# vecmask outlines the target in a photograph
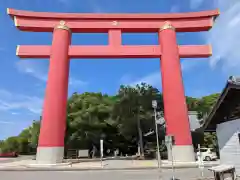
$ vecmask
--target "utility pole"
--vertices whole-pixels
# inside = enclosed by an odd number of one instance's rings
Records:
[[[161,159],[160,152],[159,141],[158,132],[157,117],[157,110],[156,112],[157,106],[157,101],[155,100],[152,101],[152,106],[154,110],[155,127],[156,140],[157,146],[157,154],[158,164],[158,168],[161,168]]]
[[[138,110],[137,118],[137,122],[138,128],[139,138],[140,152],[140,157],[144,157],[143,141],[142,132],[141,125],[139,117],[140,110]]]

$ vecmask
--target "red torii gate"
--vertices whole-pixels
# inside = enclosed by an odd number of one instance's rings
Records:
[[[21,58],[50,58],[49,72],[45,98],[43,108],[42,120],[37,153],[37,163],[45,164],[62,162],[64,149],[64,140],[66,124],[66,111],[68,88],[69,62],[69,58],[161,58],[161,66],[164,108],[167,130],[167,134],[175,136],[175,145],[173,149],[174,159],[178,161],[195,161],[188,117],[188,112],[185,97],[181,71],[180,58],[194,58],[209,57],[212,53],[211,46],[207,45],[188,45],[178,46],[176,39],[176,32],[188,32],[207,31],[212,27],[215,19],[219,14],[218,10],[188,13],[166,14],[89,14],[34,12],[8,9],[8,14],[14,19],[15,25],[18,29],[23,31],[46,32],[53,32],[52,46],[17,46],[17,55]],[[82,32],[103,33],[108,33],[109,41],[109,45],[93,46],[71,46],[71,33],[84,33]],[[139,32],[157,32],[159,35],[159,45],[121,45],[121,33],[128,32],[132,33]]]

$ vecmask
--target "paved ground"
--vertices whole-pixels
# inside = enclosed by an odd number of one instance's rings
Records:
[[[47,168],[49,171],[49,167],[60,168],[62,170],[66,169],[70,170],[70,169],[74,170],[95,169],[126,169],[153,168],[157,168],[157,161],[155,160],[107,160],[102,162],[102,165],[100,161],[86,162],[79,161],[79,162],[71,164],[67,163],[60,164],[56,166],[43,166],[38,164],[37,165],[35,160],[29,159],[22,159],[16,160],[12,162],[6,163],[0,163],[0,170],[6,170],[6,168],[15,169],[26,169],[31,168],[29,169],[36,168]],[[176,167],[181,168],[199,167],[198,166],[196,162],[187,163],[179,162],[174,163],[175,168]],[[171,168],[171,162],[167,161],[162,161],[162,167],[165,168]],[[207,162],[205,163],[205,167],[214,166],[218,165],[220,163],[217,161],[213,162]]]
[[[0,158],[0,164],[3,163],[8,163],[20,161],[25,160],[30,160],[34,157],[32,156],[20,156],[16,158],[15,157],[13,158]]]
[[[103,164],[105,168],[115,168],[134,167],[157,167],[158,165],[157,161],[155,160],[133,160],[135,161],[127,160],[106,160],[108,161],[104,161]],[[203,163],[207,166],[214,166],[219,164],[221,162],[217,161],[212,161]],[[171,165],[172,163],[166,160],[162,160],[162,166],[165,167],[171,167]],[[186,163],[174,163],[177,165],[181,166],[185,165],[186,166]],[[187,164],[188,165],[187,167],[191,166],[188,162]],[[195,164],[197,164],[196,162]]]
[[[69,172],[63,171],[34,171],[30,172],[24,171],[19,172],[13,171],[9,172],[1,171],[0,174],[1,179],[18,180],[44,180],[42,179],[50,180],[54,179],[61,180],[98,180],[157,180],[164,179],[169,180],[172,176],[172,170],[164,170],[160,174],[158,170],[120,170],[116,171],[112,170],[101,170],[99,171],[67,171]],[[199,169],[195,169],[191,168],[192,169],[175,169],[175,178],[182,180],[191,180],[201,178]],[[208,170],[204,170],[204,177],[209,179],[212,177],[212,173]]]

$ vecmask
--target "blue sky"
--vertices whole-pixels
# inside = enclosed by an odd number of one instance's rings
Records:
[[[51,44],[52,37],[52,33],[38,33],[20,32],[14,26],[12,21],[6,13],[6,8],[12,8],[24,10],[39,11],[93,13],[166,13],[199,11],[220,8],[221,15],[216,22],[213,29],[209,32],[193,33],[179,33],[177,36],[179,44],[212,44],[214,54],[211,58],[205,59],[181,59],[185,89],[186,96],[200,97],[221,91],[229,75],[237,75],[240,68],[240,53],[237,48],[240,47],[240,35],[239,31],[240,27],[240,2],[236,0],[142,0],[44,0],[5,0],[1,0],[0,7],[0,19],[1,23],[0,34],[1,39],[0,44],[1,61],[0,72],[0,139],[3,139],[11,135],[16,135],[24,128],[31,124],[32,120],[38,120],[41,113],[46,83],[48,68],[48,59],[40,59],[20,60],[15,54],[17,45],[42,45]],[[69,96],[74,92],[81,93],[87,91],[115,94],[121,84],[133,85],[139,82],[146,82],[161,89],[160,64],[160,59],[109,59],[105,60],[79,59],[71,61],[70,79],[69,88]],[[72,43],[76,45],[107,44],[107,38],[106,34],[73,34]],[[123,34],[123,44],[158,44],[157,34]]]

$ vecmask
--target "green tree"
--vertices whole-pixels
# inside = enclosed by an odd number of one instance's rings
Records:
[[[28,139],[30,147],[34,150],[36,150],[38,144],[38,140],[40,131],[40,121],[33,121],[32,125],[29,127],[30,137]]]
[[[203,97],[198,101],[198,105],[197,109],[198,113],[198,118],[201,119],[207,114],[210,112],[217,100],[219,96],[219,94],[214,94],[207,96]]]
[[[17,141],[18,145],[17,149],[12,150],[14,151],[18,151],[16,152],[23,154],[28,154],[29,152],[29,147],[30,149],[29,144],[29,142],[27,138],[21,137],[17,137]],[[9,151],[11,151],[10,149]]]
[[[17,151],[18,153],[19,149],[19,144],[18,137],[16,136],[12,137],[10,137],[5,140],[3,144],[1,149],[3,153],[4,152],[12,152]]]
[[[186,101],[188,108],[188,110],[195,111],[199,110],[198,109],[198,105],[199,107],[198,102],[200,100],[196,99],[198,98],[186,97]]]
[[[19,137],[20,145],[23,148],[19,148],[21,149],[20,152],[26,153],[30,151],[32,152],[36,151],[36,150],[38,143],[38,139],[40,131],[40,121],[36,121],[34,120],[31,126],[25,129],[20,133],[18,137]]]
[[[4,145],[4,141],[2,140],[0,140],[0,154],[2,151],[2,149]]]
[[[114,103],[114,98],[107,96],[109,95],[104,95],[100,93],[86,93],[80,94],[74,93],[72,97],[69,99],[68,104],[67,128],[67,133],[65,141],[68,148],[86,148],[94,144],[98,144],[101,137],[105,134],[104,130],[107,126],[107,122],[112,122],[111,115],[112,108]]]
[[[111,149],[117,148],[122,151],[126,150],[130,145],[136,147],[142,137],[144,143],[150,141],[155,142],[155,136],[151,139],[141,136],[155,129],[152,105],[152,100],[157,100],[158,104],[158,108],[157,111],[163,112],[163,100],[162,95],[157,89],[147,84],[143,83],[135,86],[120,86],[118,93],[116,95],[112,96],[100,93],[91,93],[87,92],[82,94],[75,93],[69,98],[67,108],[67,115],[65,143],[67,149],[91,148],[94,144],[98,148],[100,138],[104,139],[104,147]],[[33,121],[32,125],[24,130],[16,137],[10,137],[4,141],[0,141],[0,149],[5,152],[10,151],[16,151],[22,153],[36,152],[40,128],[41,117],[39,121]],[[186,102],[190,111],[197,111],[200,119],[202,119],[204,115],[210,111],[220,94],[212,94],[212,95],[199,98],[186,97]],[[198,134],[193,134],[193,139],[197,142],[203,142],[203,145],[209,147],[216,147],[216,135],[205,133],[204,138]],[[165,132],[165,128],[161,127],[159,131],[160,141],[164,140]]]
[[[206,147],[217,149],[217,137],[215,132],[205,132],[204,135],[204,139],[203,146]]]
[[[163,109],[162,104],[162,97],[157,89],[149,85],[143,83],[140,85],[136,85],[135,87],[127,86],[121,86],[117,95],[118,99],[114,106],[112,114],[113,118],[117,120],[119,129],[119,131],[127,140],[132,141],[138,142],[142,143],[142,134],[147,133],[150,129],[154,129],[153,117],[152,100],[157,100],[161,110]],[[141,153],[143,153],[143,145],[141,144]]]

